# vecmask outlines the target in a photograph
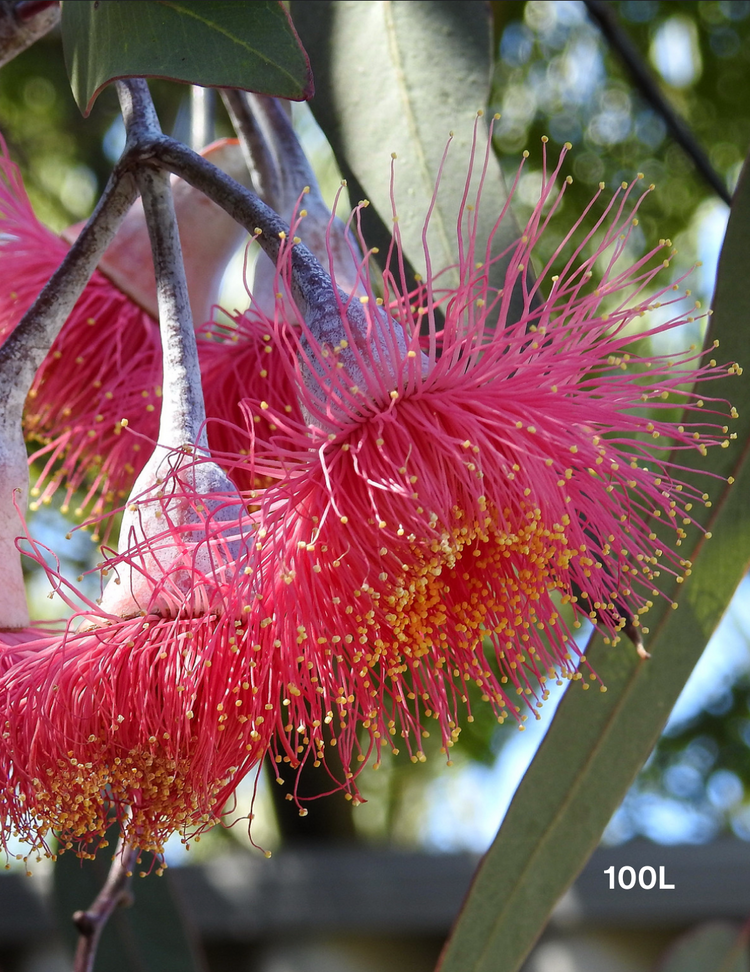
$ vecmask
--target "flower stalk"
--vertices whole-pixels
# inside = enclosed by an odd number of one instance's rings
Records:
[[[224,472],[209,459],[205,412],[198,352],[168,171],[143,166],[134,174],[142,197],[154,262],[163,357],[163,394],[158,444],[136,481],[121,526],[119,554],[133,555],[106,587],[102,601],[103,611],[125,618],[147,609],[173,613],[184,595],[195,595],[189,570],[171,579],[156,606],[152,599],[154,591],[186,552],[173,543],[173,530],[198,544],[192,563],[203,561],[210,574],[217,538],[207,536],[204,512],[207,507],[213,519],[236,522],[240,513],[238,495]],[[161,131],[145,81],[117,82],[129,139],[158,136]],[[233,548],[222,546],[221,560],[231,555]],[[204,602],[192,600],[193,609]]]
[[[252,176],[253,189],[272,208],[277,210],[281,192],[281,177],[275,156],[262,131],[246,93],[233,89],[224,89],[221,93],[222,100],[238,136],[248,170]]]
[[[143,201],[154,263],[163,358],[163,395],[159,437],[161,445],[172,448],[198,444],[205,449],[207,445],[205,429],[205,409],[202,394],[198,353],[170,184],[169,174],[163,170],[143,169],[137,173],[136,179]]]
[[[323,198],[315,173],[300,144],[288,114],[279,100],[246,92],[226,90],[221,94],[237,132],[248,168],[252,174],[255,189],[265,202],[289,224],[294,224],[294,230],[320,263],[333,277],[335,285],[350,294],[364,295],[360,277],[364,259],[354,236],[342,220],[330,212]],[[273,314],[273,294],[279,288],[272,286],[277,267],[266,259],[256,266],[252,294],[254,307],[262,304],[266,313]]]

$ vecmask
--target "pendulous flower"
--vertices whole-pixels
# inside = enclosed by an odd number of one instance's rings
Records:
[[[685,323],[673,285],[656,281],[673,254],[668,240],[627,267],[628,242],[643,198],[636,180],[602,205],[602,186],[592,205],[603,208],[593,228],[575,242],[582,216],[533,278],[530,269],[549,220],[566,191],[554,189],[566,151],[551,173],[545,161],[539,202],[508,258],[503,288],[489,285],[492,241],[476,239],[476,212],[482,197],[467,198],[459,215],[458,287],[441,290],[440,267],[411,291],[404,278],[388,273],[374,285],[362,270],[357,293],[342,292],[296,255],[297,243],[286,240],[278,266],[288,300],[294,294],[300,309],[293,328],[276,317],[273,334],[293,343],[289,383],[297,385],[305,423],[265,400],[244,400],[250,437],[259,418],[277,429],[270,439],[256,436],[248,460],[255,475],[275,482],[256,494],[258,530],[245,576],[256,658],[273,657],[284,687],[276,762],[324,761],[326,747],[336,743],[350,794],[356,797],[355,772],[370,755],[403,740],[413,760],[423,759],[420,739],[433,724],[446,751],[456,739],[470,681],[499,717],[522,721],[546,700],[548,680],[583,679],[569,625],[589,618],[614,645],[625,630],[644,656],[642,617],[660,595],[660,574],[684,578],[691,570],[678,549],[708,495],[681,481],[687,456],[730,443],[723,405],[699,389],[725,370],[694,349],[678,355],[650,356],[639,351],[646,339]],[[521,288],[522,316],[510,317],[511,297]],[[638,321],[660,307],[655,324]],[[397,237],[390,265],[400,266]],[[675,407],[684,410],[679,425],[671,419]]]
[[[691,568],[678,550],[707,496],[681,480],[686,455],[729,444],[724,405],[698,390],[723,369],[694,350],[672,356],[645,356],[639,342],[684,323],[672,286],[655,283],[672,252],[668,242],[625,268],[628,241],[641,202],[636,182],[615,192],[591,230],[574,242],[578,221],[534,279],[528,268],[565,189],[555,190],[559,166],[544,175],[539,203],[510,253],[502,289],[489,285],[493,240],[476,240],[477,195],[459,213],[458,286],[447,290],[433,271],[414,290],[391,272],[373,284],[362,260],[356,287],[342,289],[297,239],[298,213],[283,236],[275,279],[280,288],[273,314],[258,311],[257,323],[278,350],[275,398],[244,397],[247,454],[218,457],[257,486],[239,495],[202,448],[157,450],[128,507],[118,552],[104,563],[109,580],[101,605],[88,605],[80,628],[17,646],[0,677],[0,829],[45,849],[54,830],[68,849],[102,837],[114,810],[128,840],[158,854],[171,831],[197,832],[217,821],[237,782],[271,750],[280,768],[323,763],[336,745],[347,794],[357,800],[356,773],[368,758],[403,743],[415,761],[423,758],[421,738],[434,726],[446,753],[456,740],[472,681],[499,718],[522,721],[544,703],[549,680],[582,679],[570,627],[589,617],[616,644],[624,630],[643,650],[641,618],[659,595],[661,573],[685,577]],[[509,310],[520,287],[524,312],[516,320]],[[643,329],[635,321],[659,308],[658,321]],[[397,226],[391,265],[399,266]]]
[[[235,577],[246,559],[245,549],[253,530],[235,486],[209,456],[199,362],[169,177],[164,172],[146,171],[138,176],[156,268],[164,382],[157,443],[138,477],[122,515],[119,548],[99,566],[107,582],[99,602],[85,604],[59,633],[14,646],[9,640],[0,651],[0,844],[13,835],[48,853],[53,832],[65,848],[89,855],[91,841],[100,845],[113,815],[127,841],[141,849],[161,854],[166,836],[179,829],[192,834],[215,822],[238,780],[264,757],[274,724],[267,711],[268,697],[278,697],[273,667],[265,664],[257,679],[249,672],[248,651],[241,652],[244,607],[235,596]],[[49,568],[54,588],[67,596],[64,580]],[[43,565],[42,547],[30,540],[32,556]]]
[[[100,604],[86,603],[49,567],[52,584],[78,611],[62,630],[45,636],[39,632],[1,638],[0,659],[0,847],[12,836],[48,854],[55,836],[61,848],[86,856],[103,843],[114,818],[119,822],[126,839],[144,851],[162,855],[165,840],[175,831],[193,835],[215,824],[240,779],[263,759],[275,726],[268,703],[279,696],[278,676],[269,660],[254,665],[243,607],[234,594],[234,575],[246,544],[242,512],[230,483],[209,459],[175,450],[159,456],[159,488],[133,497],[131,515],[123,530],[124,551],[106,560],[102,572],[109,580]],[[33,555],[44,566],[43,549],[32,542]]]

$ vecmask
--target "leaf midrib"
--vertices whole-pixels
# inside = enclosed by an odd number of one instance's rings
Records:
[[[218,24],[205,18],[174,0],[157,0],[161,5],[173,9],[178,13],[189,17],[203,24],[210,29],[226,37],[236,45],[257,57],[285,76],[294,83],[296,83],[294,76],[271,58],[266,56],[262,51],[246,42]]]

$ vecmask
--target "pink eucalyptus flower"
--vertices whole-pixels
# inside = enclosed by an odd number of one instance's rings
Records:
[[[13,661],[0,675],[0,809],[2,829],[43,847],[54,829],[67,847],[103,834],[113,808],[130,840],[158,853],[171,830],[196,831],[215,822],[237,782],[271,748],[280,764],[325,763],[327,747],[337,745],[349,794],[356,797],[355,775],[368,756],[401,739],[415,760],[423,758],[419,739],[433,722],[446,750],[454,743],[466,700],[465,682],[474,681],[501,720],[542,704],[549,678],[580,678],[561,604],[592,619],[616,642],[623,627],[637,640],[641,617],[659,591],[658,570],[684,576],[691,567],[677,551],[703,495],[680,481],[682,454],[729,442],[719,404],[688,389],[724,371],[697,354],[644,358],[633,349],[632,322],[657,304],[670,308],[672,287],[652,288],[664,260],[664,247],[620,269],[635,211],[634,186],[618,192],[581,245],[565,239],[535,282],[527,273],[532,255],[562,194],[554,191],[558,169],[544,175],[541,199],[509,259],[505,287],[497,292],[488,285],[490,242],[475,239],[476,199],[460,213],[459,287],[446,292],[431,271],[415,294],[389,274],[376,289],[363,272],[353,297],[338,288],[289,233],[280,256],[278,309],[265,318],[287,389],[296,389],[300,407],[246,398],[249,454],[240,458],[252,483],[265,476],[273,485],[244,497],[253,504],[248,514],[212,463],[203,489],[198,473],[204,460],[177,455],[168,474],[143,485],[122,535],[120,552],[104,565],[111,578],[101,606],[90,605],[83,628],[13,649]],[[509,317],[511,291],[521,284],[525,309],[519,321]],[[653,335],[684,322],[677,312],[639,335]],[[685,407],[681,426],[666,420],[665,408]],[[660,540],[650,523],[657,514],[666,524]],[[289,322],[292,293],[303,309]],[[604,264],[595,290],[590,278]]]
[[[624,628],[643,654],[641,618],[659,595],[659,574],[682,577],[691,571],[678,549],[706,495],[681,481],[683,469],[711,445],[729,445],[723,405],[696,389],[727,369],[701,362],[700,352],[644,358],[633,343],[684,324],[672,287],[655,280],[673,252],[668,241],[624,269],[628,241],[639,205],[638,181],[616,192],[580,243],[572,242],[581,216],[534,281],[528,268],[564,191],[554,187],[566,151],[552,173],[544,163],[541,198],[509,257],[504,288],[494,291],[487,282],[492,242],[475,238],[475,214],[482,198],[466,199],[459,216],[459,287],[445,291],[425,252],[429,274],[415,293],[389,273],[375,287],[361,275],[362,297],[335,288],[308,301],[294,328],[277,321],[276,338],[295,342],[291,366],[307,425],[262,400],[243,402],[251,434],[258,416],[278,429],[268,442],[257,439],[251,457],[254,474],[276,479],[259,499],[257,542],[245,577],[258,659],[273,655],[284,687],[278,761],[325,760],[325,747],[336,741],[352,794],[357,767],[402,736],[413,759],[422,759],[420,737],[433,722],[446,750],[456,740],[468,682],[475,682],[499,719],[523,719],[546,699],[548,679],[581,679],[563,605],[598,625],[614,644]],[[290,242],[278,264],[288,295],[306,288]],[[659,306],[669,319],[634,332],[633,322]],[[523,314],[510,319],[511,293],[522,287]],[[685,410],[679,426],[665,412],[677,406]]]
[[[258,657],[253,651],[244,603],[237,598],[236,574],[247,560],[246,545],[253,532],[226,477],[208,459],[162,450],[157,453],[159,489],[145,489],[131,498],[121,537],[122,552],[105,560],[103,573],[109,580],[100,604],[85,603],[61,632],[45,636],[5,639],[0,654],[0,845],[12,835],[47,853],[52,835],[58,835],[61,848],[89,854],[91,841],[100,844],[114,814],[129,841],[160,856],[165,839],[176,830],[191,835],[215,824],[240,779],[250,770],[258,767],[270,744],[281,689],[272,656]],[[50,580],[74,607],[80,595],[70,596],[61,577],[49,569]],[[32,541],[33,556],[44,565],[43,550]]]
[[[280,692],[256,681],[249,673],[248,650],[241,656],[243,606],[234,596],[236,572],[242,567],[246,518],[238,492],[208,454],[195,338],[184,290],[177,296],[159,298],[167,368],[157,444],[139,475],[123,514],[119,550],[102,563],[102,577],[110,577],[99,602],[86,604],[58,634],[3,645],[0,664],[0,842],[13,833],[46,851],[51,832],[83,854],[89,841],[102,838],[113,812],[126,837],[142,849],[160,853],[164,839],[175,830],[195,832],[214,822],[239,779],[264,756],[273,727],[265,705]],[[161,174],[161,188],[151,186],[147,201],[160,217],[175,221],[170,192]],[[36,562],[44,563],[41,548],[30,541]],[[49,570],[55,586],[64,593],[63,580]],[[170,236],[171,259],[181,260]],[[273,667],[266,665],[263,671],[273,679]],[[156,255],[165,259],[164,243]]]
[[[63,513],[77,491],[84,490],[77,513],[91,506],[95,518],[123,501],[149,454],[143,442],[156,440],[161,389],[161,354],[156,308],[156,295],[150,249],[142,209],[137,202],[55,342],[32,387],[25,417],[25,435],[45,444],[30,458],[44,463],[32,494],[35,506],[48,501],[60,485],[67,484]],[[0,158],[0,342],[6,338],[60,263],[81,226],[73,227],[60,238],[36,220],[18,170],[4,152]],[[190,278],[190,295],[195,319],[200,325],[208,319],[226,265],[244,233],[220,208],[179,180],[175,180],[175,202],[185,243],[185,256]],[[225,139],[205,149],[205,156],[241,181],[248,179],[236,142]],[[123,435],[123,418],[131,431]]]

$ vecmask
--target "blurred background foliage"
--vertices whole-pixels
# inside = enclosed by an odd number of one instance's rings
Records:
[[[515,176],[522,149],[531,151],[514,200],[520,221],[528,215],[537,197],[541,164],[540,138],[548,135],[551,159],[568,140],[574,146],[562,170],[574,178],[555,220],[566,226],[586,206],[600,181],[612,188],[643,171],[646,184],[655,184],[630,245],[635,257],[669,236],[680,251],[672,267],[676,279],[702,260],[690,283],[694,293],[709,302],[728,209],[669,132],[654,104],[636,87],[621,60],[578,0],[493,1],[496,61],[490,107],[502,115],[495,128],[495,147],[509,181]],[[686,699],[605,836],[615,842],[641,833],[658,840],[705,840],[728,828],[750,840],[750,626],[739,602],[750,593],[746,583],[686,691]],[[515,727],[498,726],[488,707],[479,703],[450,756],[456,767],[447,775],[437,739],[424,739],[426,763],[405,753],[384,759],[380,771],[365,770],[361,785],[368,802],[354,812],[350,837],[424,844],[448,849],[485,847],[541,735],[534,725],[522,747]],[[750,0],[702,0],[698,2],[622,0],[608,4],[619,28],[631,40],[673,109],[686,123],[731,192],[750,142]],[[59,36],[53,32],[0,71],[0,127],[12,158],[18,162],[39,217],[56,230],[88,216],[125,139],[113,90],[106,89],[85,121],[74,103],[66,77]],[[157,81],[150,83],[165,132],[189,140],[189,90],[184,86]],[[253,835],[260,845],[274,846],[283,831],[288,840],[306,833],[284,824],[282,790],[271,800],[272,784],[260,788]],[[324,194],[331,199],[339,178],[332,156],[306,105],[294,108],[295,121],[322,177]],[[36,534],[64,532],[70,527],[54,508],[36,513]],[[69,550],[72,573],[83,572],[96,552],[83,539]],[[51,615],[43,597],[44,577],[31,575],[29,587],[39,614]],[[237,835],[244,843],[245,825],[206,836],[200,848]],[[310,819],[325,819],[337,796],[312,805]],[[216,135],[230,135],[230,124],[217,100]],[[238,813],[248,813],[252,780],[238,794]],[[701,337],[698,321],[689,339]],[[339,821],[330,833],[343,833]],[[182,859],[178,844],[172,859]]]
[[[621,61],[589,17],[585,3],[531,2],[493,3],[498,50],[491,107],[503,115],[496,129],[496,147],[512,170],[520,150],[533,147],[546,134],[555,145],[568,141],[574,146],[570,169],[575,181],[570,198],[580,210],[601,180],[611,187],[631,179],[635,168],[659,188],[640,227],[651,245],[666,234],[673,239],[688,229],[701,206],[714,203],[714,196],[684,151],[668,137],[665,122],[633,84]],[[685,120],[720,176],[733,189],[750,140],[750,116],[747,111],[747,93],[750,80],[750,5],[742,0],[701,0],[697,2],[656,2],[649,0],[626,0],[609,4],[623,32],[634,42],[675,111]]]

